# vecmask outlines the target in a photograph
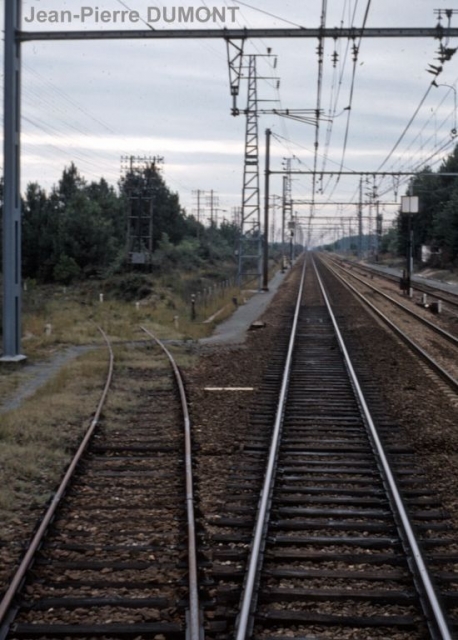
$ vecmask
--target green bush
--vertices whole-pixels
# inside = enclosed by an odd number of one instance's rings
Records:
[[[104,290],[110,295],[119,300],[130,302],[143,299],[152,293],[153,289],[153,285],[146,275],[138,273],[131,273],[120,276],[118,276],[108,279],[104,284]]]
[[[59,259],[53,270],[53,276],[55,281],[62,284],[67,285],[80,276],[81,271],[79,267],[73,257],[62,254]]]

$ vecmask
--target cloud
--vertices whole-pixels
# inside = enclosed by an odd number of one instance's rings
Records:
[[[58,179],[64,165],[73,160],[89,180],[104,175],[116,182],[121,154],[160,155],[165,157],[164,176],[179,191],[183,203],[191,209],[193,189],[214,189],[223,194],[229,208],[240,203],[245,133],[245,117],[232,118],[225,41],[221,40],[143,40],[28,43],[23,45],[23,184],[34,179],[49,187]],[[433,63],[438,40],[364,39],[359,53],[344,168],[373,170],[382,162],[405,127],[432,78],[425,70],[428,63]],[[259,40],[245,43],[246,53],[265,54],[269,46],[278,58],[278,68],[272,69],[272,59],[257,58],[260,76],[272,78],[258,82],[259,106],[265,109],[317,108],[317,40]],[[241,26],[254,27],[319,26],[321,2],[317,0],[306,3],[249,0],[260,12],[228,0],[228,6],[239,7],[237,18]],[[308,166],[313,166],[315,128],[271,115],[259,117],[261,176],[263,172],[264,131],[269,126],[277,136],[272,141],[272,164],[279,169],[283,156],[295,154]],[[450,96],[431,119],[431,114],[444,98],[445,89],[434,89],[399,150],[400,157],[415,137],[421,135],[411,148],[410,165],[434,149],[434,139],[448,134],[453,122],[453,101]],[[326,40],[321,106],[325,113],[332,111],[337,92],[336,115],[349,105],[352,70],[351,42]],[[411,3],[389,0],[371,5],[367,26],[435,26],[434,9],[448,7],[446,0],[416,0],[414,11]],[[326,144],[328,124],[321,121],[318,167],[323,167],[323,156],[327,156],[326,168],[331,171],[340,165],[347,121],[347,111],[335,119],[329,149]],[[77,10],[89,4],[83,0],[24,0],[24,11],[28,16],[32,7],[48,10]],[[329,2],[327,24],[332,27],[348,21],[341,2]],[[352,198],[358,178],[341,181],[332,197]],[[442,76],[450,85],[457,81],[457,64],[454,58],[445,68]],[[124,3],[144,16],[152,1],[128,0]],[[119,11],[123,6],[116,0],[102,0],[97,3],[100,10]],[[293,189],[310,193],[312,180],[305,177],[293,183]],[[242,81],[238,107],[246,108],[246,79]],[[366,3],[359,3],[354,24],[361,24]],[[281,178],[272,177],[272,192],[281,193]],[[182,7],[197,7],[205,3],[183,0]],[[226,7],[224,0],[207,1],[208,6]],[[334,50],[339,57],[335,71],[332,65]],[[282,80],[279,94],[275,88],[277,75]],[[39,24],[36,29],[57,28],[49,24]],[[166,0],[157,7],[179,5]],[[157,23],[157,28],[171,27],[165,23]]]

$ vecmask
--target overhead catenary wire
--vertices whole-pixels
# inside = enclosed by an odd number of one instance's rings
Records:
[[[437,106],[433,109],[431,111],[429,118],[425,122],[422,127],[399,158],[392,163],[391,167],[395,167],[397,162],[400,162],[403,156],[406,155],[413,145],[421,135],[434,117],[436,117],[438,111],[445,101],[451,90],[456,90],[451,86]],[[440,124],[435,126],[436,132],[441,129],[444,125],[449,116],[447,116]],[[404,166],[410,161],[410,157],[404,161],[405,162],[400,164],[400,168]],[[432,136],[431,136],[422,144],[426,145],[430,141]],[[452,84],[455,85],[458,80],[456,77]],[[455,111],[453,108],[452,116],[457,116]]]
[[[249,4],[241,0],[233,0],[234,3],[239,4],[258,12],[269,16],[279,20],[287,24],[304,29],[305,26],[286,19],[280,16],[264,10]]]
[[[389,153],[380,165],[376,171],[381,171],[385,165],[392,156],[404,138],[426,100],[430,92],[433,85],[431,82],[426,91],[408,122],[401,134],[397,140]]]
[[[368,0],[367,3],[361,29],[359,39],[358,45],[354,45],[354,51],[352,75],[349,98],[349,106],[347,115],[347,119],[342,152],[341,163],[341,169],[343,168],[347,147],[350,127],[350,123],[352,112],[353,100],[355,85],[357,64],[359,57],[359,52],[371,5],[371,0]],[[340,180],[340,175],[338,175],[331,196],[334,192]]]
[[[316,173],[318,158],[319,139],[320,127],[321,102],[322,96],[323,72],[324,61],[325,41],[323,37],[319,38],[317,53],[318,51],[318,63],[317,86],[317,96],[315,118],[315,130],[314,153],[312,185],[312,195],[311,214],[313,217],[313,204],[316,194]],[[320,21],[320,29],[324,30],[326,26],[327,10],[327,0],[322,0],[322,5]]]
[[[322,171],[325,171],[333,131],[334,121],[337,111],[339,99],[343,83],[343,80],[350,47],[350,40],[347,40],[343,61],[340,60],[340,54],[339,57],[339,63],[340,67],[339,80],[335,95],[335,97],[331,115],[326,134],[325,151],[322,168]],[[353,26],[354,24],[359,0],[356,0],[353,11],[351,11],[351,1],[348,5],[349,15],[349,26]],[[345,5],[344,4],[341,23],[343,27],[344,21]],[[328,181],[322,191],[326,190],[331,178]],[[335,68],[337,71],[337,64]]]
[[[399,138],[390,153],[377,170],[378,173],[384,166],[404,138],[418,113],[425,101],[434,83],[432,83],[428,88],[426,92]],[[419,162],[411,166],[411,170],[414,172],[420,170],[425,164],[433,159],[437,154],[442,153],[442,154],[453,144],[453,140],[449,139],[435,146],[430,154]],[[358,188],[357,186],[349,202],[349,206],[353,204],[358,196]],[[390,186],[378,195],[385,195],[393,190],[393,186]],[[408,181],[408,178],[404,178],[399,181],[398,187],[404,184]],[[378,190],[385,177],[381,177],[379,185],[377,185]],[[444,102],[445,96],[440,103],[439,106]],[[431,140],[431,135],[426,142],[425,144]],[[440,158],[434,163],[440,162],[442,158]],[[408,161],[406,161],[402,166],[404,167]],[[438,108],[437,106],[433,113],[435,113]],[[417,139],[419,134],[416,135],[415,140]],[[394,165],[391,167],[395,170]],[[414,143],[412,142],[409,148]],[[428,121],[430,121],[431,115]],[[424,125],[423,130],[426,125]]]

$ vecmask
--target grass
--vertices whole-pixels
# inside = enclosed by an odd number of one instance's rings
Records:
[[[0,424],[0,519],[10,533],[8,525],[15,521],[18,513],[34,515],[36,509],[40,509],[45,504],[62,475],[88,426],[101,394],[107,372],[107,353],[105,349],[94,349],[66,365],[19,408],[3,415]],[[144,399],[145,393],[158,388],[171,388],[171,375],[148,381],[137,374],[149,371],[169,371],[170,367],[159,347],[142,347],[116,346],[115,351],[115,369],[113,385],[103,412],[103,421],[107,429],[129,428],[128,415],[134,415],[137,407]],[[182,366],[191,366],[196,359],[182,347],[173,347],[178,363]]]
[[[66,288],[55,285],[37,285],[31,282],[23,295],[23,332],[22,351],[32,363],[52,357],[57,351],[72,345],[103,345],[103,340],[96,326],[101,325],[113,341],[120,341],[145,339],[145,335],[138,329],[142,323],[160,338],[192,341],[211,335],[216,325],[229,317],[234,311],[233,297],[241,300],[249,298],[253,293],[236,287],[224,289],[213,295],[210,299],[198,298],[196,302],[196,319],[192,321],[190,303],[184,301],[181,294],[187,287],[187,273],[173,287],[172,279],[163,279],[152,284],[153,294],[138,303],[111,299],[105,291],[105,301],[101,304],[98,297],[107,283],[91,281],[85,284]],[[30,377],[21,365],[0,364],[0,403],[5,402]],[[203,322],[220,311],[210,323]],[[52,328],[49,336],[44,329],[48,326]]]
[[[160,338],[192,341],[210,335],[215,325],[229,316],[234,311],[233,298],[249,297],[250,293],[236,288],[228,288],[216,293],[209,299],[198,298],[196,305],[196,319],[192,321],[190,303],[183,301],[178,284],[173,290],[171,283],[154,283],[153,293],[138,304],[107,298],[102,304],[99,300],[99,282],[67,288],[31,284],[23,297],[23,350],[30,364],[51,357],[59,350],[72,345],[105,345],[96,325],[101,325],[112,341],[146,340],[146,336],[139,328],[142,323]],[[69,460],[69,452],[74,450],[89,422],[104,384],[107,361],[106,348],[90,350],[67,364],[17,409],[0,415],[0,516],[4,523],[11,522],[16,510],[30,510],[46,501]],[[118,346],[116,350],[116,376],[122,376],[122,385],[116,385],[116,393],[110,393],[106,411],[108,416],[134,411],[141,393],[152,386],[128,375],[130,369],[143,370],[164,366],[164,360],[157,357],[158,351],[136,350]],[[31,376],[30,369],[18,365],[0,365],[0,402],[7,400]],[[193,358],[185,349],[171,347],[180,366],[191,366]],[[213,322],[203,324],[205,320],[222,309]],[[46,325],[52,325],[49,335],[45,330]],[[159,379],[158,385],[169,384]]]
[[[80,357],[67,365],[18,409],[2,415],[0,429],[0,514],[3,523],[8,523],[19,509],[39,507],[49,498],[49,492],[56,483],[69,459],[69,452],[75,448],[88,425],[91,414],[94,410],[104,382],[107,365],[106,351],[97,349]]]
[[[232,302],[233,297],[241,298],[241,292],[238,288],[225,289],[223,294],[216,295],[204,303],[198,300],[196,304],[196,319],[192,321],[190,304],[168,290],[162,299],[145,299],[138,304],[109,299],[100,304],[98,294],[94,294],[88,299],[79,297],[76,291],[72,294],[64,293],[62,288],[44,289],[52,295],[47,295],[38,286],[34,291],[24,293],[25,310],[23,317],[23,350],[32,361],[51,355],[59,347],[69,345],[97,344],[102,341],[96,325],[101,325],[113,341],[139,339],[138,326],[145,323],[160,338],[195,340],[211,334],[215,325],[233,312],[234,306]],[[206,324],[202,322],[224,307],[224,311],[212,322]],[[51,333],[47,336],[45,327],[51,325]],[[41,296],[41,304],[35,300]]]

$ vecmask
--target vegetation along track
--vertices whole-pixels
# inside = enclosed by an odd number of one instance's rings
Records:
[[[307,266],[303,295],[298,297],[297,314],[290,343],[284,377],[278,383],[279,355],[275,349],[273,366],[252,412],[252,439],[246,443],[233,477],[229,482],[224,515],[214,519],[214,573],[216,606],[206,637],[269,640],[284,638],[394,638],[401,640],[424,638],[452,638],[449,627],[455,628],[458,600],[456,574],[457,558],[450,544],[450,524],[421,472],[416,466],[412,450],[404,444],[398,428],[386,418],[372,388],[368,401],[363,397],[335,322],[311,265]],[[279,404],[272,402],[272,390],[281,387]],[[441,592],[439,597],[430,576]]]
[[[175,373],[161,355],[154,355],[155,366],[116,367],[110,343],[110,371],[103,396],[95,417],[52,502],[0,606],[0,638],[55,638],[89,637],[120,638],[137,637],[188,638],[196,640],[200,637],[200,626],[194,531],[194,508],[189,421],[184,390],[178,369],[169,351],[154,338],[169,358]],[[127,380],[134,383],[133,393],[141,394],[141,404],[131,416],[124,410],[112,424],[99,419],[115,367],[110,397],[121,392]]]
[[[328,261],[324,261],[327,266],[348,288],[386,323],[429,367],[445,381],[455,395],[458,391],[458,368],[457,364],[458,352],[458,338],[450,332],[445,330],[405,304],[399,302],[366,280],[343,268],[335,265],[331,266]],[[416,321],[413,325],[412,318]],[[353,283],[348,280],[349,276]]]

